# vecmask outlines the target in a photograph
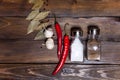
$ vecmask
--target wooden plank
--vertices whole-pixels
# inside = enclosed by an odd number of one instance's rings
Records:
[[[45,10],[49,10],[57,14],[58,17],[82,17],[99,16],[120,16],[120,1],[118,0],[46,0]],[[28,4],[28,0],[1,0],[0,7],[0,16],[26,16],[30,13],[32,5]]]
[[[41,41],[28,41],[22,40],[24,41],[20,40],[0,40],[0,63],[56,63],[58,62],[57,55],[57,46],[55,42],[55,46],[53,50],[47,50],[44,44],[43,46],[43,43],[45,42]],[[82,63],[77,62],[77,63],[82,64],[120,64],[120,42],[102,42],[101,45],[101,61],[88,61],[85,59],[86,60]],[[73,63],[68,59],[67,59],[67,63]],[[85,52],[84,55],[86,54]]]
[[[120,12],[120,1],[118,0],[48,0],[48,6],[46,6],[47,11],[48,10],[52,10],[51,11],[56,13],[57,15],[71,17],[71,16],[74,17],[83,17],[98,16],[118,16],[120,15],[119,10]],[[53,4],[57,4],[57,6],[55,5]]]
[[[29,24],[27,23],[30,23],[26,20],[25,19],[25,18],[10,17],[9,17],[1,17],[0,20],[0,34],[2,39],[15,39],[26,38],[27,37],[26,32],[27,34],[27,28]]]
[[[30,12],[32,5],[31,6],[28,2],[28,0],[0,0],[0,16],[24,16],[28,15],[29,11]]]
[[[76,26],[78,26],[82,28],[83,32],[83,38],[87,38],[87,26],[91,25],[95,24],[93,25],[98,25],[100,29],[100,34],[101,40],[106,41],[106,40],[109,41],[120,41],[120,22],[119,18],[109,17],[94,17],[92,18],[59,18],[57,19],[61,26],[62,30],[64,30],[63,26],[64,26],[65,23],[69,23],[70,25],[70,27],[68,27],[69,32],[71,28],[71,27]],[[27,31],[27,28],[29,24],[29,21],[25,20],[25,18],[17,17],[0,17],[0,39],[20,39],[29,40],[33,40],[33,39],[36,34],[36,32],[29,35],[26,35]],[[52,25],[54,29],[54,19],[52,18],[50,18],[50,20],[52,24]],[[56,39],[56,36],[55,37]]]
[[[43,41],[42,42],[40,41],[26,41],[28,40],[24,41],[20,40],[21,41],[17,40],[10,40],[12,41],[6,40],[6,41],[4,40],[0,42],[0,54],[1,52],[0,56],[1,58],[0,62],[3,63],[46,63],[44,62],[49,63],[47,62],[51,63],[55,61],[57,61],[56,52],[56,48],[57,50],[56,46],[53,50],[46,50],[46,48]]]
[[[28,35],[26,35],[27,27],[29,23],[29,21],[26,21],[25,18],[17,17],[1,17],[0,20],[0,54],[1,60],[0,58],[0,63],[38,63],[56,63],[58,59],[57,60],[56,54],[57,50],[56,45],[54,49],[55,50],[47,51],[45,47],[41,44],[45,42],[39,41],[33,41],[34,35],[35,37],[36,32],[32,34]],[[93,24],[97,25],[99,26],[101,31],[100,38],[102,42],[102,60],[99,62],[90,62],[86,61],[85,64],[102,64],[106,63],[111,64],[119,64],[120,62],[120,58],[119,60],[120,54],[119,56],[120,50],[120,42],[119,44],[120,38],[120,25],[119,18],[107,17],[95,17],[91,18],[59,18],[57,19],[61,26],[62,30],[65,23],[69,22],[70,23],[70,27],[68,29],[69,31],[71,27],[76,26],[80,26],[83,30],[83,38],[86,39],[87,35],[87,26]],[[53,24],[53,18],[50,18],[50,20]],[[106,41],[112,41],[110,42],[104,42]],[[56,41],[56,36],[54,38]],[[70,61],[68,60],[67,62],[69,63]],[[42,50],[41,48],[42,46]]]
[[[77,80],[120,80],[120,66],[118,65],[70,65],[66,64],[59,74],[58,74],[54,76],[51,75],[52,72],[55,67],[56,64],[0,64],[0,79],[5,80],[74,80],[72,79]]]

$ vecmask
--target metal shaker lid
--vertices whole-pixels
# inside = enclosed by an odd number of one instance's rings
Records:
[[[83,34],[83,32],[81,28],[77,26],[73,26],[71,29],[71,36],[75,36],[77,31],[78,33],[79,31],[79,35],[82,36]]]
[[[90,25],[89,27],[88,25],[88,34],[95,35],[99,35],[100,33],[100,28],[99,30],[98,26],[94,25]]]

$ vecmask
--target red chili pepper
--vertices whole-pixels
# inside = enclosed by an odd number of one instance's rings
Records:
[[[61,28],[59,24],[56,20],[56,18],[54,14],[55,20],[55,27],[57,35],[57,43],[58,41],[57,49],[57,53],[59,60],[60,58],[60,57],[62,49],[62,32]]]
[[[63,51],[61,55],[61,57],[57,66],[53,72],[52,74],[54,75],[58,73],[63,66],[66,60],[67,56],[69,52],[70,43],[69,38],[70,37],[66,34],[64,37],[64,44]]]

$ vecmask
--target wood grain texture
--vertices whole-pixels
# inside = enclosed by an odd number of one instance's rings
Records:
[[[69,23],[70,25],[70,27],[68,27],[68,31],[70,31],[71,27],[77,26],[82,28],[83,32],[83,38],[87,38],[87,29],[88,31],[87,27],[90,25],[98,25],[98,26],[100,29],[100,34],[101,40],[106,41],[120,41],[120,20],[119,18],[109,17],[94,17],[92,18],[59,18],[57,19],[60,24],[63,31],[63,35],[64,33],[64,25],[65,23]],[[20,39],[29,40],[33,40],[36,34],[36,32],[33,33],[29,35],[26,35],[27,31],[27,28],[29,24],[29,21],[25,20],[25,18],[17,17],[1,17],[0,20],[0,39]],[[51,24],[52,22],[52,26],[54,29],[54,19],[52,18],[50,18]],[[55,37],[56,39],[56,35],[54,30]]]
[[[36,32],[29,35],[26,35],[27,31],[27,26],[28,28],[29,21],[26,21],[25,18],[17,17],[1,17],[0,20],[0,59],[0,63],[56,63],[58,60],[56,56],[57,49],[56,46],[58,45],[55,45],[55,48],[52,50],[46,50],[46,49],[45,45],[41,45],[44,43],[44,39],[43,41],[33,41],[33,39],[36,34]],[[93,18],[59,18],[57,19],[61,26],[62,29],[62,31],[64,27],[63,27],[65,23],[69,22],[70,23],[70,27],[68,27],[68,30],[70,30],[70,28],[74,26],[78,26],[82,28],[83,32],[83,39],[86,40],[87,36],[87,26],[90,25],[95,24],[93,25],[98,25],[100,29],[100,39],[102,42],[101,62],[94,62],[86,61],[83,63],[88,64],[120,64],[120,58],[119,60],[120,54],[120,30],[120,22],[119,18],[107,17],[95,17]],[[53,18],[49,18],[53,26],[54,22],[53,24],[54,21]],[[54,37],[55,41],[56,39],[56,34]],[[68,59],[67,63],[71,63]],[[64,32],[63,33],[64,35]],[[109,42],[110,41],[112,42]]]
[[[28,2],[28,0],[0,0],[0,9],[1,13],[0,11],[0,16],[24,16],[29,14],[31,10],[32,4],[31,6]]]
[[[12,41],[6,40],[6,41],[4,40],[2,41],[1,41],[0,45],[1,49],[0,47],[1,58],[0,62],[3,63],[46,63],[44,62],[48,63],[46,62],[52,63],[53,61],[57,61],[57,59],[56,55],[57,51],[56,52],[57,48],[56,47],[52,50],[47,50],[45,46],[46,45],[41,45],[45,42],[44,41],[40,42],[41,41],[26,41],[28,40],[24,41],[20,40],[21,41],[17,40],[10,40]]]
[[[14,40],[0,40],[0,63],[56,63],[58,62],[57,55],[57,46],[55,43],[55,48],[52,50],[47,50],[45,45],[41,45],[45,42],[41,41],[36,41]],[[82,64],[120,64],[120,42],[102,42],[101,45],[101,60],[99,61],[88,61],[85,59],[86,60],[82,63],[77,62],[77,63]],[[73,63],[69,61],[69,58],[66,63]],[[85,52],[84,54],[86,54]]]
[[[51,74],[53,70],[54,69],[56,64],[0,64],[0,79],[5,80],[74,80],[72,79],[77,80],[120,80],[120,66],[118,65],[72,65],[66,64],[59,74],[55,75],[57,76],[52,76]]]
[[[120,12],[119,6],[120,8],[120,1],[118,0],[48,0],[48,7],[47,5],[46,9],[51,10],[51,11],[56,13],[57,15],[71,17],[82,17],[97,16],[118,16],[120,15],[119,10]],[[56,4],[57,4],[57,6],[53,5]]]
[[[45,4],[44,8],[47,10],[49,10],[57,14],[58,17],[82,17],[99,16],[120,16],[120,1],[118,0],[44,0],[46,1]],[[30,13],[32,5],[28,3],[28,0],[1,0],[0,3],[0,16],[26,16]]]

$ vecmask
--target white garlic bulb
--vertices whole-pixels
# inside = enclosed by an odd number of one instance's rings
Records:
[[[44,34],[46,38],[49,38],[53,36],[53,29],[51,28],[49,28],[45,30]]]
[[[50,50],[54,48],[54,40],[52,38],[48,38],[46,42],[46,45],[47,49],[51,49]]]

